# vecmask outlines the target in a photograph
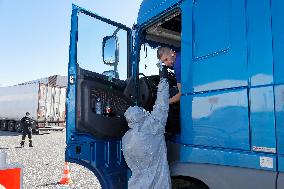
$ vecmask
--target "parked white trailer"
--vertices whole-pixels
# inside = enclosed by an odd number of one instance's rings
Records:
[[[66,88],[65,86],[56,86],[45,83],[32,82],[30,83],[6,87],[0,87],[0,120],[1,124],[0,129],[3,130],[15,131],[21,132],[22,128],[20,121],[26,112],[30,112],[31,117],[37,122],[33,127],[34,130],[37,131],[55,128],[60,129],[65,125],[65,110]]]

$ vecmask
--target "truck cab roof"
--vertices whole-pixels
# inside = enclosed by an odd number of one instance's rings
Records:
[[[156,16],[160,14],[164,11],[168,9],[174,5],[182,1],[183,0],[145,0],[141,3],[140,7],[137,20],[137,24],[140,25],[150,20],[151,18]]]

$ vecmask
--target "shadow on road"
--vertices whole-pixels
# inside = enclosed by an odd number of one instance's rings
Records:
[[[57,182],[55,183],[50,183],[39,185],[36,186],[38,187],[51,186],[59,185],[59,183]]]
[[[5,131],[0,131],[0,136],[18,136],[23,134],[21,133],[15,132]]]

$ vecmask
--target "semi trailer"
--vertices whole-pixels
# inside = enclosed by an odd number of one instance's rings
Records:
[[[65,125],[65,108],[66,90],[66,86],[62,85],[53,85],[41,79],[12,86],[4,87],[0,87],[0,129],[3,131],[12,131],[22,132],[22,125],[20,121],[22,117],[24,117],[26,112],[29,112],[31,117],[35,120],[35,124],[33,126],[33,131],[40,132],[46,130],[62,130]]]

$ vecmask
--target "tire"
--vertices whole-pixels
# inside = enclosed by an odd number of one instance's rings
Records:
[[[7,131],[8,127],[7,125],[7,121],[3,120],[1,122],[1,130],[3,131]]]
[[[9,121],[8,124],[8,131],[13,132],[15,131],[15,122],[13,121]]]
[[[178,178],[176,179],[172,179],[172,188],[175,189],[210,189],[204,184],[199,183],[194,180],[189,180]]]
[[[21,122],[17,121],[19,122],[16,122],[15,126],[15,130],[20,133],[22,132],[22,126]]]

